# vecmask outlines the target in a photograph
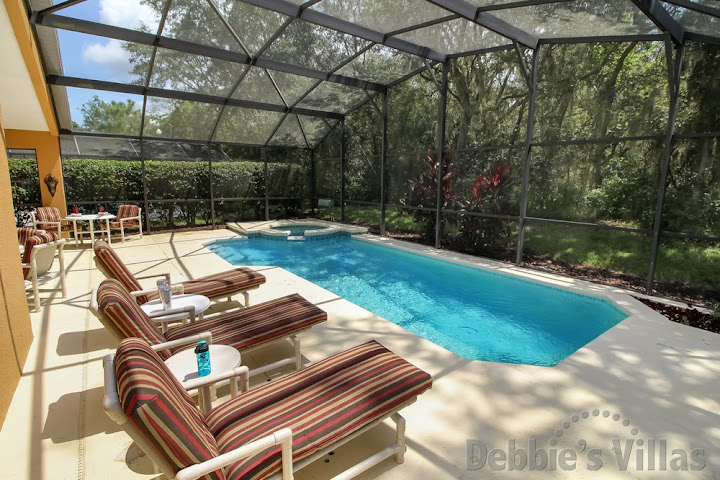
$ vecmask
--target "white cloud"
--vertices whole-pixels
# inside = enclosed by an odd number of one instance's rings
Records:
[[[100,0],[100,18],[101,22],[116,26],[133,29],[138,29],[142,21],[151,31],[155,32],[159,21],[155,12],[147,5],[141,3],[141,0]]]
[[[84,62],[103,66],[109,69],[111,76],[118,81],[127,80],[130,76],[131,65],[129,61],[129,53],[122,48],[123,42],[112,39],[104,43],[95,43],[85,46],[82,53]]]

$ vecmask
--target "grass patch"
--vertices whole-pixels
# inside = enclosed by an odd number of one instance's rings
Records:
[[[644,285],[649,269],[651,238],[646,235],[588,227],[553,224],[532,224],[527,226],[525,241],[525,254],[575,266],[595,268],[630,275],[639,279],[638,285]],[[660,284],[706,289],[715,292],[720,292],[720,244],[687,240],[663,239],[659,251],[655,279]],[[388,208],[386,212],[386,227],[388,231],[422,233],[422,227],[409,212]],[[380,208],[369,206],[346,206],[346,222],[378,228],[380,223]],[[321,210],[321,217],[329,220],[331,211],[338,221],[340,217],[340,207]],[[445,226],[445,235],[456,233],[457,227],[456,223],[448,222]]]
[[[389,206],[386,210],[386,229],[391,231],[404,232],[411,232],[418,233],[422,231],[420,224],[414,219],[411,212],[396,209]],[[345,211],[346,215],[345,219],[348,223],[379,228],[381,219],[381,212],[380,207],[347,205]],[[319,210],[319,218],[329,220],[331,212],[337,222],[341,217],[341,211],[340,207],[334,207]]]
[[[673,239],[666,239],[661,242],[658,256],[656,273],[655,277],[657,281],[666,282],[676,282],[686,285],[706,287],[716,291],[720,291],[720,244],[687,240]]]
[[[650,254],[651,241],[649,237],[637,234],[592,228],[563,225],[546,225],[528,225],[526,230],[525,243],[525,249],[528,254],[546,257],[574,265],[580,265],[623,272],[639,276],[647,276]]]
[[[651,238],[645,235],[586,227],[561,225],[528,225],[526,233],[525,250],[528,254],[545,257],[570,264],[617,271],[643,278],[647,277],[650,258]],[[664,283],[678,283],[691,286],[720,290],[720,245],[711,243],[684,240],[666,239],[661,244],[658,256],[655,280]]]

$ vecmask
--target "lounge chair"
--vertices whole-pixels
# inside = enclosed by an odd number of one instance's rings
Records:
[[[243,295],[245,307],[249,305],[249,290],[257,288],[267,280],[263,275],[249,268],[240,267],[233,269],[181,283],[185,294],[200,294],[212,299],[224,297],[231,298],[231,296],[239,293]],[[164,273],[141,276],[133,275],[114,250],[103,241],[99,241],[94,244],[95,260],[96,265],[106,278],[112,278],[121,282],[127,290],[135,294],[139,304],[143,304],[159,296],[155,289],[144,290],[138,280],[155,277],[164,276],[171,284],[170,273]]]
[[[257,480],[281,475],[284,480],[293,479],[293,473],[368,430],[388,417],[397,424],[396,442],[347,470],[339,478],[350,478],[392,456],[398,464],[404,462],[405,444],[404,437],[405,421],[399,412],[432,386],[431,377],[373,340],[313,364],[300,371],[242,393],[205,413],[201,413],[155,352],[143,340],[133,338],[122,341],[115,355],[105,356],[105,410],[168,477],[183,480],[200,478]],[[192,387],[200,388],[204,377],[200,377]],[[242,366],[228,375],[242,374]],[[207,381],[215,382],[219,375]]]
[[[109,226],[110,230],[120,230],[122,242],[123,244],[125,240],[125,229],[138,229],[140,238],[143,236],[142,227],[141,210],[139,206],[133,205],[128,205],[124,204],[119,206],[117,215],[115,220],[109,222]]]
[[[66,289],[65,274],[63,250],[66,240],[58,238],[57,234],[50,232],[38,233],[28,238],[25,242],[22,258],[23,276],[26,282],[26,288],[31,288],[33,296],[33,307],[36,312],[40,310],[39,286],[40,280],[50,280],[50,272],[57,252],[59,263],[60,288],[55,290],[60,290],[63,298],[66,296]]]
[[[190,338],[196,341],[210,337],[210,343],[232,346],[243,353],[265,345],[272,341],[289,338],[294,346],[294,355],[251,371],[253,375],[293,363],[297,371],[301,368],[300,342],[298,334],[327,319],[328,314],[297,294],[290,295],[239,310],[217,314],[196,322],[193,307],[158,312],[164,316],[185,311],[189,314],[191,323],[174,327],[163,333],[148,315],[144,312],[121,283],[113,279],[106,279],[92,293],[90,309],[117,340],[133,337],[141,338],[153,345]],[[188,346],[178,346],[158,352],[164,360]]]

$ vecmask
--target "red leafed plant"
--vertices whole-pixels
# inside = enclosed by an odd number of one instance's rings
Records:
[[[489,175],[478,175],[469,191],[469,195],[460,202],[465,212],[481,212],[499,214],[507,214],[509,199],[507,193],[508,187],[512,184],[511,165],[500,164],[492,169]],[[491,245],[499,243],[506,242],[511,233],[506,221],[500,218],[492,218],[464,215],[461,220],[462,235],[465,248],[473,250],[487,248]]]
[[[504,192],[507,188],[511,178],[510,175],[511,165],[504,166],[501,164],[495,168],[493,174],[488,176],[478,175],[470,189],[472,194],[470,198],[465,201],[465,205],[468,210],[472,210],[481,206],[488,202],[492,202],[494,213],[504,213],[504,203],[507,199],[505,197]]]
[[[410,192],[409,205],[436,209],[437,199],[437,190],[440,165],[436,154],[428,149],[427,167],[417,180],[409,180]],[[441,199],[443,208],[450,208],[456,203],[455,185],[456,171],[452,164],[452,153],[447,151],[442,154],[442,195]],[[414,210],[413,215],[417,221],[423,224],[424,235],[428,238],[434,238],[435,220],[435,213],[421,210]]]
[[[436,207],[438,178],[440,164],[437,160],[437,155],[428,149],[428,167],[417,180],[409,180],[411,193],[410,204],[414,206],[432,207]],[[442,157],[443,167],[443,177],[442,181],[443,197],[443,207],[447,207],[453,203],[456,197],[454,188],[456,173],[452,165],[452,156],[451,152],[444,152]]]

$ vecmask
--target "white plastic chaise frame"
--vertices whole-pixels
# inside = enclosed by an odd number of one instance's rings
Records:
[[[40,310],[39,285],[39,279],[49,273],[54,261],[56,248],[59,262],[59,275],[60,277],[62,298],[66,297],[66,287],[64,257],[63,251],[66,241],[65,239],[60,239],[51,242],[35,245],[32,250],[29,263],[22,263],[22,268],[30,268],[29,277],[25,282],[30,282],[33,290],[34,310],[36,312]]]
[[[396,439],[394,443],[354,465],[332,478],[331,480],[349,480],[385,460],[394,456],[396,463],[403,464],[406,449],[405,438],[406,421],[398,412],[416,401],[414,398],[392,410],[384,417],[378,419],[355,432],[295,463],[292,460],[292,430],[286,427],[270,433],[264,437],[244,445],[204,462],[187,467],[175,474],[162,468],[166,463],[159,454],[149,444],[143,435],[133,428],[122,408],[119,397],[115,372],[115,354],[108,354],[103,359],[105,389],[104,398],[104,408],[108,416],[115,421],[164,473],[169,479],[186,480],[194,480],[251,455],[258,453],[272,446],[281,445],[282,451],[282,469],[278,474],[268,477],[274,479],[293,480],[294,472],[298,471],[383,422],[386,418],[391,418],[396,425]],[[196,389],[203,393],[211,385],[237,377],[241,378],[241,391],[248,390],[248,367],[240,366],[230,371],[198,378],[181,383],[186,390]],[[153,350],[161,350],[170,346],[169,343],[152,346]],[[194,337],[191,341],[198,341]]]

